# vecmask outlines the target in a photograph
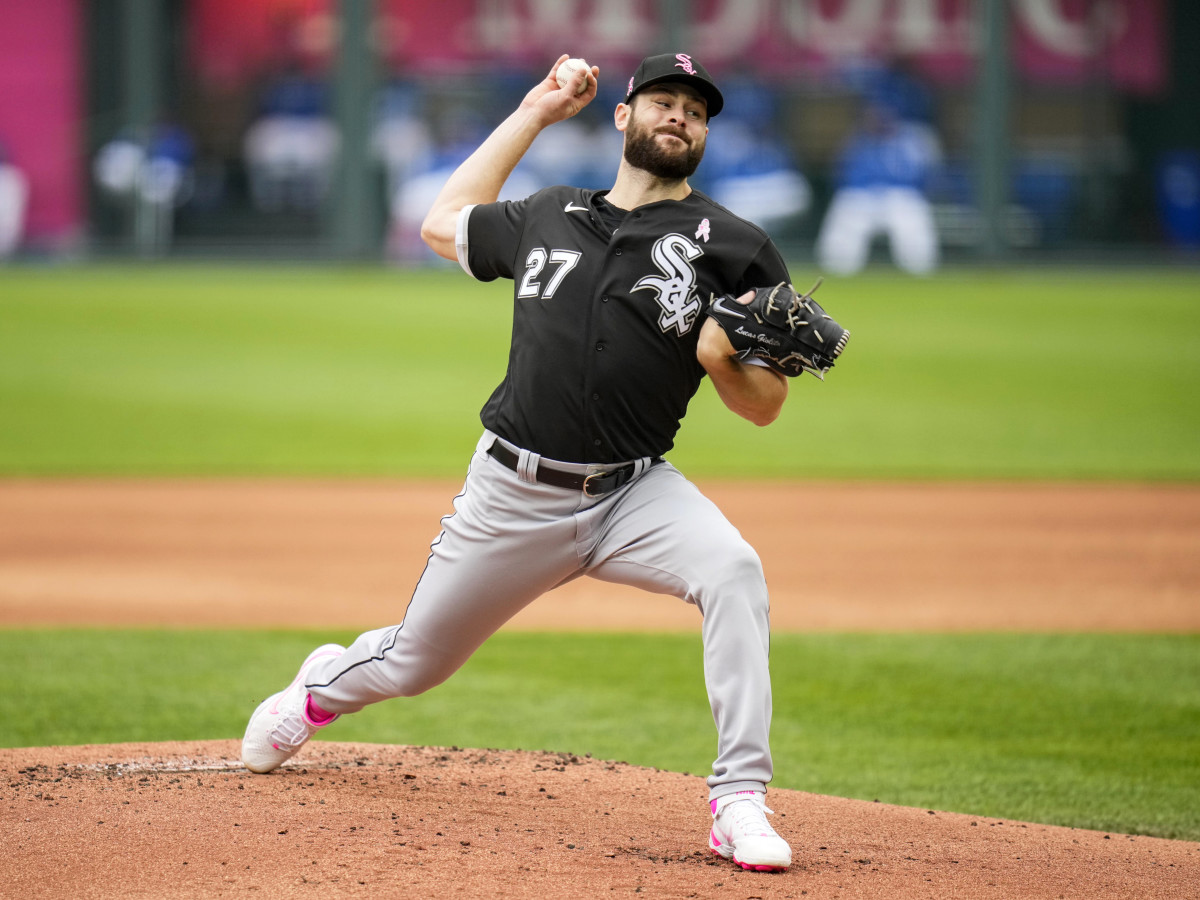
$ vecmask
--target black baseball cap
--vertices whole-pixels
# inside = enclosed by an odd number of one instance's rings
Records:
[[[701,64],[685,53],[672,54],[666,53],[645,58],[629,80],[626,97],[626,103],[638,92],[650,86],[668,81],[684,83],[694,88],[705,98],[707,105],[707,116],[711,118],[719,113],[723,106],[723,97],[710,76]]]

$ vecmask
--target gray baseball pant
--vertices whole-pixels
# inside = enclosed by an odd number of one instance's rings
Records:
[[[769,669],[769,600],[761,563],[755,551],[713,503],[670,464],[639,460],[636,478],[601,499],[532,480],[541,459],[521,450],[521,475],[486,454],[496,436],[486,431],[475,450],[462,492],[454,499],[454,514],[446,516],[401,624],[360,634],[344,654],[313,669],[307,687],[320,708],[333,713],[351,713],[385,699],[418,695],[445,681],[504,623],[540,595],[582,575],[671,595],[696,605],[702,615],[705,683],[718,735],[717,756],[708,782],[711,799],[741,790],[763,790],[773,775],[768,736],[772,709]],[[547,461],[553,467],[587,471],[587,467]]]

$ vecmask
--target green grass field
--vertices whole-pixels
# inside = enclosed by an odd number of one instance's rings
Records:
[[[459,475],[478,434],[478,411],[505,369],[510,312],[509,287],[474,283],[459,271],[197,266],[7,269],[0,278],[0,474],[316,474]],[[693,475],[867,478],[1197,479],[1200,468],[1200,271],[1113,270],[1090,273],[964,270],[921,281],[880,274],[827,283],[820,299],[854,333],[844,358],[823,385],[808,377],[797,382],[781,420],[761,430],[730,415],[705,385],[685,421],[672,460]]]
[[[508,329],[508,287],[475,284],[457,271],[246,266],[8,268],[0,272],[0,477],[127,475],[430,476],[458,479],[479,430],[478,409],[504,371]],[[799,380],[783,417],[766,430],[736,420],[704,387],[682,429],[672,460],[691,475],[762,478],[1123,480],[1196,482],[1200,471],[1200,271],[1052,270],[953,270],[923,281],[877,273],[824,285],[819,298],[855,335],[827,383]],[[778,786],[993,816],[1200,840],[1200,635],[816,635],[780,634],[773,639]],[[445,686],[413,701],[383,704],[333,726],[329,739],[563,750],[702,774],[714,752],[694,635],[500,635]],[[314,642],[354,636],[276,632],[0,630],[0,746],[238,737],[261,691],[287,680]]]

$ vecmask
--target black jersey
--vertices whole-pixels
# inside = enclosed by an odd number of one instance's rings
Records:
[[[605,226],[594,205],[601,192],[561,186],[540,191],[523,200],[485,204],[466,208],[459,225],[459,260],[466,272],[482,282],[501,277],[514,279],[514,314],[507,374],[480,412],[484,426],[517,445],[553,459],[586,463],[608,463],[664,454],[670,449],[688,404],[706,373],[695,356],[701,322],[710,294],[738,293],[790,279],[782,257],[763,231],[695,190],[683,201],[659,201],[629,212],[615,232]]]

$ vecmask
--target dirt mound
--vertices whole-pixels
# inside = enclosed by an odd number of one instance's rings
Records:
[[[785,874],[752,874],[708,853],[706,789],[702,778],[566,754],[314,742],[295,760],[272,775],[253,775],[239,766],[234,740],[187,743],[0,750],[5,853],[0,858],[0,880],[7,896],[52,898],[257,896],[274,898],[350,896],[543,898],[642,895],[659,898],[733,897],[948,898],[1194,898],[1200,881],[1200,844],[994,820],[779,790],[769,794],[776,828],[792,843],[795,864]]]

